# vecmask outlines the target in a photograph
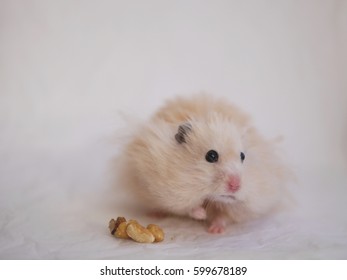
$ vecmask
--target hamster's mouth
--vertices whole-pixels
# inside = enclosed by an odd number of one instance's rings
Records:
[[[235,203],[233,202],[237,201],[236,197],[232,195],[220,195],[216,197],[216,201],[217,200],[224,203]]]
[[[236,197],[232,195],[221,195],[221,197],[227,199],[236,200]]]
[[[225,195],[220,194],[218,195],[214,195],[209,197],[206,201],[210,201],[222,203],[228,204],[232,204],[238,201],[238,200],[234,195],[228,194],[223,194]]]

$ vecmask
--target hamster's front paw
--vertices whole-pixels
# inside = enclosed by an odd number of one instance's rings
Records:
[[[216,217],[218,218],[213,219],[208,229],[208,232],[213,234],[217,234],[224,233],[226,228],[226,223],[225,219],[221,217]]]
[[[207,216],[206,209],[201,206],[194,208],[189,212],[189,216],[195,219],[200,220],[205,220]]]

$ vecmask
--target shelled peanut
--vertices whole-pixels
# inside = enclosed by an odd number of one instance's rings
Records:
[[[111,219],[109,223],[109,227],[111,234],[118,238],[127,239],[131,239],[137,242],[142,243],[147,243],[160,242],[164,240],[164,233],[162,229],[157,225],[153,224],[149,224],[146,228],[141,225],[135,220],[131,220],[127,222],[124,217],[118,217],[117,220]]]

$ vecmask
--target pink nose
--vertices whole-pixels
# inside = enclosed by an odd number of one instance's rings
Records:
[[[238,176],[230,176],[228,182],[228,191],[230,191],[234,193],[240,189],[240,177]]]

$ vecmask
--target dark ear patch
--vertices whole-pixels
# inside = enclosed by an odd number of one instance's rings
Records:
[[[185,143],[187,143],[186,142],[185,138],[187,134],[191,131],[192,127],[190,123],[184,123],[178,127],[178,131],[176,135],[175,136],[176,141],[180,144]]]

